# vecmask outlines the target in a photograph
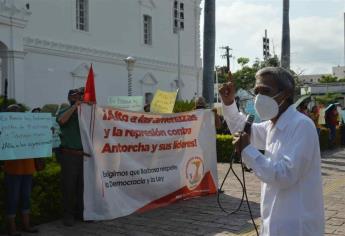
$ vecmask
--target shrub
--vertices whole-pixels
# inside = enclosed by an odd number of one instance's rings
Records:
[[[65,104],[61,104],[60,109],[58,104],[47,104],[42,107],[42,112],[51,113],[54,117],[58,111],[58,109],[60,110],[64,109],[70,105],[63,103]]]
[[[61,194],[60,187],[60,167],[54,158],[46,159],[46,167],[43,171],[34,173],[33,183],[33,187],[31,197],[31,220],[33,224],[39,224],[47,222],[58,219],[62,216]],[[4,172],[0,172],[0,183],[3,185],[0,189],[0,225],[1,229],[0,232],[5,232],[6,228],[5,203],[5,197]],[[18,213],[17,216],[21,216]],[[19,218],[17,222],[20,222]]]
[[[320,148],[321,150],[325,150],[329,148],[329,139],[328,141],[329,135],[329,129],[324,127],[322,127],[320,131],[320,138],[319,136]],[[337,127],[336,132],[336,140],[335,145],[336,147],[340,147],[342,145],[341,141],[342,137],[342,127]]]
[[[60,218],[62,214],[61,196],[60,179],[60,166],[55,160],[47,162],[45,170],[35,173],[34,178],[32,193],[31,212],[32,222],[35,224],[39,224],[51,221]]]
[[[232,143],[233,137],[230,135],[217,135],[216,147],[217,149],[217,162],[229,162],[230,158],[231,155],[234,149],[234,147]]]
[[[9,99],[7,100],[7,104],[3,104],[5,103],[5,100],[3,96],[0,96],[0,111],[4,111],[5,110],[7,106],[14,104],[15,104],[18,102],[14,99]],[[28,106],[22,103],[20,103],[18,104],[22,106],[21,107],[20,111],[23,112],[28,111],[31,109]]]
[[[7,106],[13,104],[17,103],[16,102],[16,100],[14,99],[8,99],[7,102]],[[5,100],[3,96],[0,96],[0,107],[3,107],[4,105]]]
[[[323,150],[327,149],[329,147],[328,140],[329,134],[329,130],[326,128],[322,128],[321,127],[319,140],[320,144],[320,149]]]
[[[187,100],[183,101],[176,101],[174,107],[173,112],[175,113],[191,111],[193,110],[195,105],[194,106],[194,101],[192,100],[190,101]]]

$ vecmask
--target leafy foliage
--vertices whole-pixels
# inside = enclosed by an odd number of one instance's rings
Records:
[[[47,104],[42,107],[42,112],[44,112],[51,113],[54,117],[57,112],[59,108],[60,110],[64,109],[70,105],[63,103],[65,104],[61,104],[60,109],[58,104]]]
[[[234,147],[232,143],[233,137],[230,135],[217,135],[217,140],[216,144],[217,150],[217,162],[229,162],[231,153],[233,152]]]
[[[321,83],[333,83],[340,82],[336,76],[328,75],[323,75],[319,81]]]
[[[31,220],[34,225],[43,223],[55,220],[61,218],[62,214],[61,196],[60,185],[60,166],[56,161],[54,157],[46,159],[46,167],[43,171],[34,173],[33,186],[31,196]],[[6,205],[5,197],[4,172],[0,172],[0,182],[2,186],[0,189],[0,232],[5,232],[5,225],[6,221],[5,216],[5,203]]]
[[[62,212],[60,182],[60,167],[55,158],[53,157],[46,160],[46,167],[42,172],[35,173],[33,181],[33,187],[31,197],[31,220],[35,225],[44,223],[61,218]],[[216,145],[217,151],[217,162],[229,162],[230,156],[234,149],[232,142],[233,138],[231,135],[217,135]],[[0,181],[1,185],[0,192],[0,233],[5,232],[5,225],[6,221],[5,216],[5,203],[4,172],[0,172]],[[320,147],[322,151],[328,148],[328,138],[329,132],[327,128],[321,128],[320,141]],[[337,130],[336,146],[340,146],[341,130],[339,127]]]
[[[249,65],[250,61],[249,58],[241,57],[237,59],[237,63],[241,65],[241,69],[233,73],[233,77],[235,81],[236,85],[236,88],[239,89],[249,90],[253,88],[255,84],[255,76],[256,72],[262,68],[270,66],[274,67],[278,67],[280,64],[280,62],[277,56],[276,56],[268,58],[266,61],[260,61],[257,57],[251,66]],[[219,83],[225,83],[227,79],[226,68],[227,67],[220,67],[217,69],[218,75],[218,79]]]
[[[341,98],[342,100],[342,95],[338,93],[328,93],[326,94],[321,96],[317,96],[315,97],[316,101],[317,101],[322,104],[327,105],[331,103],[333,103],[337,102],[337,100]]]
[[[173,111],[174,113],[185,112],[193,110],[195,106],[194,100],[189,100],[191,101],[186,100],[184,101],[176,101],[174,107]]]
[[[7,100],[7,104],[3,104],[5,103],[5,100],[3,96],[0,96],[0,110],[1,110],[5,109],[5,105],[9,106],[10,105],[15,104],[17,103],[15,99],[9,99]],[[29,107],[24,104],[20,104],[22,103],[18,104],[21,106],[21,110],[19,111],[23,112],[31,110],[30,109]]]

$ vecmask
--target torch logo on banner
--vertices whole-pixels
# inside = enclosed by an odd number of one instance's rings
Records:
[[[187,185],[188,189],[192,190],[194,189],[198,186],[202,179],[204,175],[204,168],[203,159],[202,161],[201,157],[192,157],[187,161],[186,168],[185,176],[187,180]]]

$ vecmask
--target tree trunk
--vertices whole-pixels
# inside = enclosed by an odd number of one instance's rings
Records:
[[[214,98],[214,75],[215,53],[215,0],[205,0],[204,11],[204,30],[203,53],[203,90],[202,94],[210,108],[213,104]]]
[[[282,42],[281,61],[281,66],[286,69],[290,69],[290,36],[289,17],[289,0],[283,0],[283,15],[282,34]]]

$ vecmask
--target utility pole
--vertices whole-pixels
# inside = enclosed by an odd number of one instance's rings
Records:
[[[175,0],[174,3],[174,29],[173,27],[174,33],[178,34],[177,35],[177,44],[178,42],[177,49],[177,56],[178,72],[177,85],[178,89],[177,100],[181,100],[182,98],[181,93],[182,93],[181,89],[182,85],[181,72],[181,31],[184,30],[184,3],[179,0]]]
[[[214,75],[215,53],[215,39],[216,27],[215,23],[216,1],[214,0],[204,0],[204,30],[203,65],[203,91],[202,93],[209,107],[213,107],[214,95]]]
[[[283,17],[282,32],[282,36],[281,55],[281,66],[284,68],[289,70],[290,68],[290,33],[289,14],[289,9],[290,3],[289,5],[289,0],[283,0]]]
[[[221,49],[225,49],[226,51],[224,55],[222,55],[222,58],[226,58],[227,62],[227,68],[226,72],[227,74],[230,70],[230,58],[232,58],[232,54],[230,54],[230,50],[231,50],[233,49],[228,46],[223,46],[225,47],[221,47]]]

